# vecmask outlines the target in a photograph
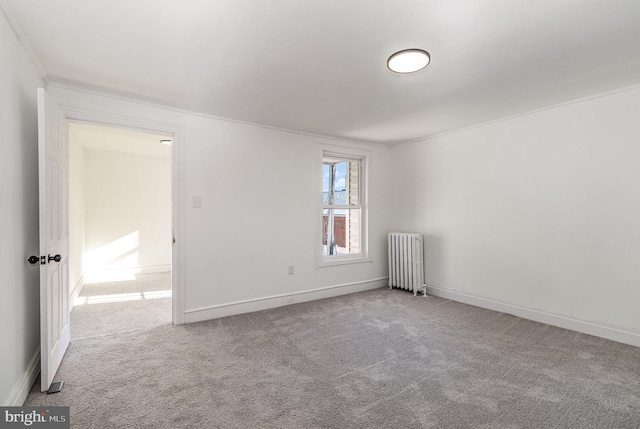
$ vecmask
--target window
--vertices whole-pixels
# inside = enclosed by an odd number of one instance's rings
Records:
[[[321,234],[320,265],[332,265],[353,262],[360,262],[367,257],[366,245],[365,161],[367,157],[331,152],[325,150],[322,154],[322,194],[321,215],[322,223]]]

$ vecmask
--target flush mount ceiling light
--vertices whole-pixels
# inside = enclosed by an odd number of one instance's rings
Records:
[[[170,146],[172,143],[172,141],[171,140],[160,140],[160,143],[164,144],[162,145],[166,145]]]
[[[430,55],[427,51],[420,49],[407,49],[395,53],[388,58],[387,67],[392,71],[398,73],[412,73],[420,70],[426,67],[430,61]]]

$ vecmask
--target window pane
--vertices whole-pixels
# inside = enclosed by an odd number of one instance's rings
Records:
[[[323,163],[323,182],[322,189],[323,193],[322,204],[324,205],[328,204],[329,198],[329,186],[331,170],[331,165],[326,163]]]
[[[360,161],[348,161],[325,158],[323,162],[323,193],[322,204],[327,205],[359,205],[359,200],[358,192],[359,190],[359,181]]]
[[[323,209],[323,231],[322,256],[357,254],[361,254],[360,237],[361,209],[356,209],[338,210],[336,209]]]

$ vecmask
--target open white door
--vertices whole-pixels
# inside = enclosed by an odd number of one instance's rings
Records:
[[[48,390],[70,342],[68,266],[69,233],[68,222],[68,124],[63,114],[49,98],[43,88],[38,88],[37,96],[38,102],[38,148],[39,170],[39,221],[40,253],[40,309],[41,343],[41,391]]]

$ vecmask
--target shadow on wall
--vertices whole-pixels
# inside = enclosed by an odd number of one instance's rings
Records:
[[[428,286],[444,287],[447,283],[446,278],[447,270],[445,264],[445,257],[444,240],[439,236],[424,234],[423,237],[424,242],[425,268],[425,281]]]

